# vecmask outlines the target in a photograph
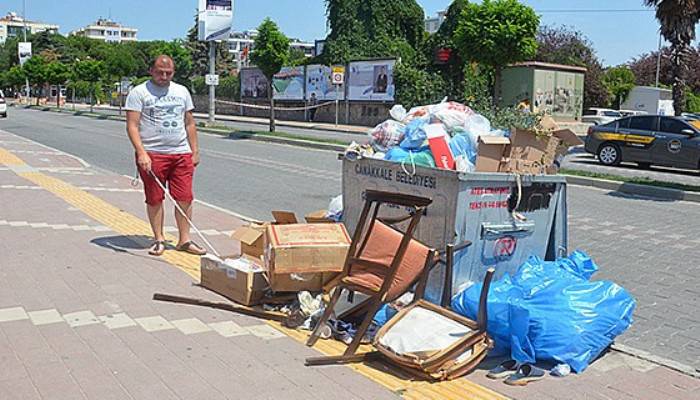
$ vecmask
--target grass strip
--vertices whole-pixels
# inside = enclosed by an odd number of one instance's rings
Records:
[[[674,189],[692,192],[700,192],[700,186],[657,180],[646,177],[628,177],[611,174],[578,170],[570,169],[562,169],[559,173],[566,175],[585,177],[635,184],[657,187],[664,188]]]

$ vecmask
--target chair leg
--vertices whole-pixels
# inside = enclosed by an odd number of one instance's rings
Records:
[[[334,291],[330,301],[328,304],[311,335],[307,340],[306,345],[310,347],[314,345],[317,341],[320,335],[321,328],[330,318],[333,312],[334,307],[340,298],[342,291],[342,286],[337,286]]]
[[[344,353],[344,356],[354,355],[361,343],[361,342],[371,323],[375,314],[376,314],[383,304],[379,295],[373,300],[371,305],[367,308],[367,313],[363,321],[359,327],[353,340],[348,347]]]

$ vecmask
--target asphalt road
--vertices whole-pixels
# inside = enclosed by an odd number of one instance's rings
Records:
[[[570,249],[581,249],[591,254],[601,268],[596,278],[613,280],[631,292],[638,302],[634,325],[618,342],[700,369],[700,267],[697,262],[700,257],[700,204],[635,197],[591,188],[571,186],[569,190],[570,236]],[[196,192],[199,199],[257,219],[268,219],[270,210],[281,209],[293,210],[300,214],[327,207],[329,200],[341,192],[340,164],[333,152],[233,139],[205,134],[200,138],[203,162],[196,175]],[[93,119],[33,110],[15,109],[8,120],[0,120],[0,128],[80,157],[92,165],[122,174],[133,175],[135,171],[131,147],[127,139],[123,122]]]

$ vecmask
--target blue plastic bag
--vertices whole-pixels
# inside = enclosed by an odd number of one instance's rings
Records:
[[[429,123],[429,119],[418,118],[413,120],[406,126],[404,140],[400,143],[400,147],[406,150],[420,151],[429,148],[426,144],[427,139],[427,135],[423,128]]]
[[[488,299],[488,332],[496,342],[497,355],[509,351],[512,358],[519,362],[534,363],[537,359],[567,364],[577,373],[583,372],[593,360],[632,324],[632,316],[636,305],[635,301],[623,288],[609,281],[588,281],[599,268],[585,253],[577,251],[567,258],[548,263],[536,257],[531,257],[512,278],[508,276],[492,284]],[[477,284],[453,297],[452,306],[455,311],[470,318],[475,318],[481,285]]]

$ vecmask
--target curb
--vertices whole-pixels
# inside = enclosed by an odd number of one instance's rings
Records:
[[[700,378],[700,370],[690,366],[671,360],[658,356],[656,356],[646,351],[637,349],[626,345],[612,343],[611,349],[637,358],[646,361],[668,368],[689,376],[696,378]]]
[[[318,142],[299,139],[286,138],[271,136],[260,134],[251,135],[243,133],[229,133],[229,138],[234,139],[241,139],[289,145],[301,147],[312,148],[322,150],[341,152],[345,150],[347,146],[336,144]],[[226,133],[221,131],[216,131],[200,128],[204,132]]]
[[[614,181],[595,178],[583,177],[569,175],[565,175],[569,184],[592,187],[629,194],[656,198],[669,201],[684,201],[700,203],[700,192],[692,192],[675,189],[623,182]]]

